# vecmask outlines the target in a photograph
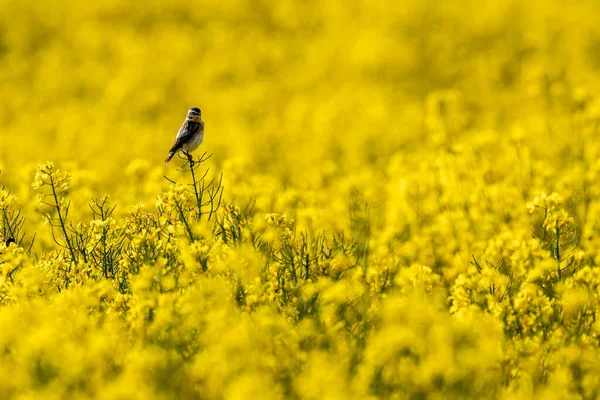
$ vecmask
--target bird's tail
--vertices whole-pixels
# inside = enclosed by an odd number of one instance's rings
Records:
[[[176,152],[171,152],[173,151],[169,152],[169,154],[165,161],[165,163],[167,163],[171,160],[175,153]]]

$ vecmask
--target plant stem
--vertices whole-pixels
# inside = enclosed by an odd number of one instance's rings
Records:
[[[64,221],[61,212],[60,204],[59,203],[52,174],[50,174],[50,180],[52,191],[56,206],[61,227],[64,237],[71,255],[72,262],[76,262],[75,254],[71,243],[67,234]]]
[[[194,167],[195,163],[193,159],[190,154],[189,158],[189,162],[192,178],[195,196],[196,201],[197,205],[196,220],[200,222],[201,216],[201,199],[198,191],[196,179],[195,174],[195,169]]]

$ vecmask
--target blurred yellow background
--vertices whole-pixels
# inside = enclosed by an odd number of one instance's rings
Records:
[[[525,141],[551,143],[563,140],[564,132],[548,133],[539,121],[554,118],[561,99],[580,93],[598,93],[600,61],[600,29],[594,18],[599,10],[598,2],[496,1],[483,5],[475,1],[368,2],[364,1],[150,1],[145,3],[114,1],[90,2],[5,0],[0,3],[0,123],[2,180],[10,185],[29,176],[34,166],[43,161],[70,162],[87,171],[101,189],[117,196],[132,184],[146,184],[123,174],[135,159],[156,172],[143,179],[152,179],[170,168],[161,163],[189,107],[200,106],[207,126],[204,150],[215,153],[214,162],[220,165],[237,160],[240,174],[264,173],[295,187],[310,182],[332,161],[338,168],[360,172],[367,164],[383,170],[393,154],[410,154],[479,138],[490,128],[505,133],[517,121],[525,125]],[[428,127],[427,97],[450,90],[458,96],[457,110],[449,109],[460,122],[448,138],[440,138]]]

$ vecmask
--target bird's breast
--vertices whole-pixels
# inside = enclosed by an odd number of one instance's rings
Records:
[[[201,131],[199,132],[193,136],[190,140],[185,143],[182,147],[186,152],[190,152],[195,150],[199,147],[203,140],[204,133],[203,130],[199,130]]]

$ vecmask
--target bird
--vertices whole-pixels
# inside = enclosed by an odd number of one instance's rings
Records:
[[[201,118],[201,110],[197,107],[193,107],[188,110],[187,116],[179,130],[174,142],[164,163],[168,163],[177,152],[181,150],[189,157],[191,157],[189,153],[197,149],[203,141],[204,133],[204,127],[205,125]]]

